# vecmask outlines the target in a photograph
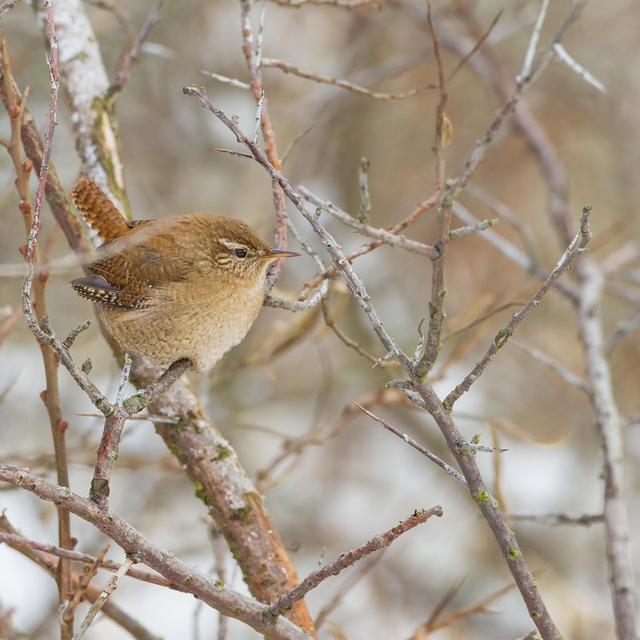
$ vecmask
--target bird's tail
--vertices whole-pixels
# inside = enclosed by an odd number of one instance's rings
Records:
[[[100,188],[97,184],[87,177],[81,177],[72,190],[73,202],[88,225],[95,230],[101,239],[105,242],[116,239],[129,230],[130,226],[123,215]]]

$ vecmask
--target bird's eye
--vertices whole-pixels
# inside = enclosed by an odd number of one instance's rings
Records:
[[[234,251],[234,255],[238,258],[245,258],[247,255],[247,250],[243,248],[235,248]]]

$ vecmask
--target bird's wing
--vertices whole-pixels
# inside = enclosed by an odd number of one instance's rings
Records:
[[[94,302],[108,306],[126,309],[144,309],[170,299],[169,285],[186,281],[189,275],[196,267],[189,251],[182,245],[180,235],[175,233],[174,222],[164,220],[160,221],[141,221],[122,236],[101,246],[98,260],[87,265],[89,276],[72,281],[73,288],[81,296]]]

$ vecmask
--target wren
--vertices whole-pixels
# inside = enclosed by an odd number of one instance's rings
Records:
[[[88,275],[71,281],[72,288],[82,297],[96,303],[98,315],[118,345],[130,355],[140,356],[159,367],[167,367],[177,360],[188,359],[193,369],[202,372],[210,370],[223,355],[244,338],[260,311],[265,297],[265,280],[270,263],[281,258],[299,255],[293,252],[271,249],[256,232],[243,221],[211,213],[195,213],[157,220],[127,221],[110,199],[89,178],[80,178],[72,192],[73,201],[84,219],[102,241],[96,260],[84,266]]]

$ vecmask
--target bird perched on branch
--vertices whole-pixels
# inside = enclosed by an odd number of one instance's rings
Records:
[[[208,371],[231,348],[242,340],[255,320],[263,303],[267,268],[276,259],[299,255],[293,252],[271,249],[252,228],[242,221],[216,214],[196,213],[158,220],[128,221],[94,182],[82,177],[72,191],[73,202],[88,225],[96,231],[102,242],[97,259],[85,266],[88,275],[72,280],[71,285],[80,296],[96,303],[99,315],[107,329],[123,350],[132,355],[142,356],[157,366],[167,367],[177,360],[189,359],[195,371]]]

